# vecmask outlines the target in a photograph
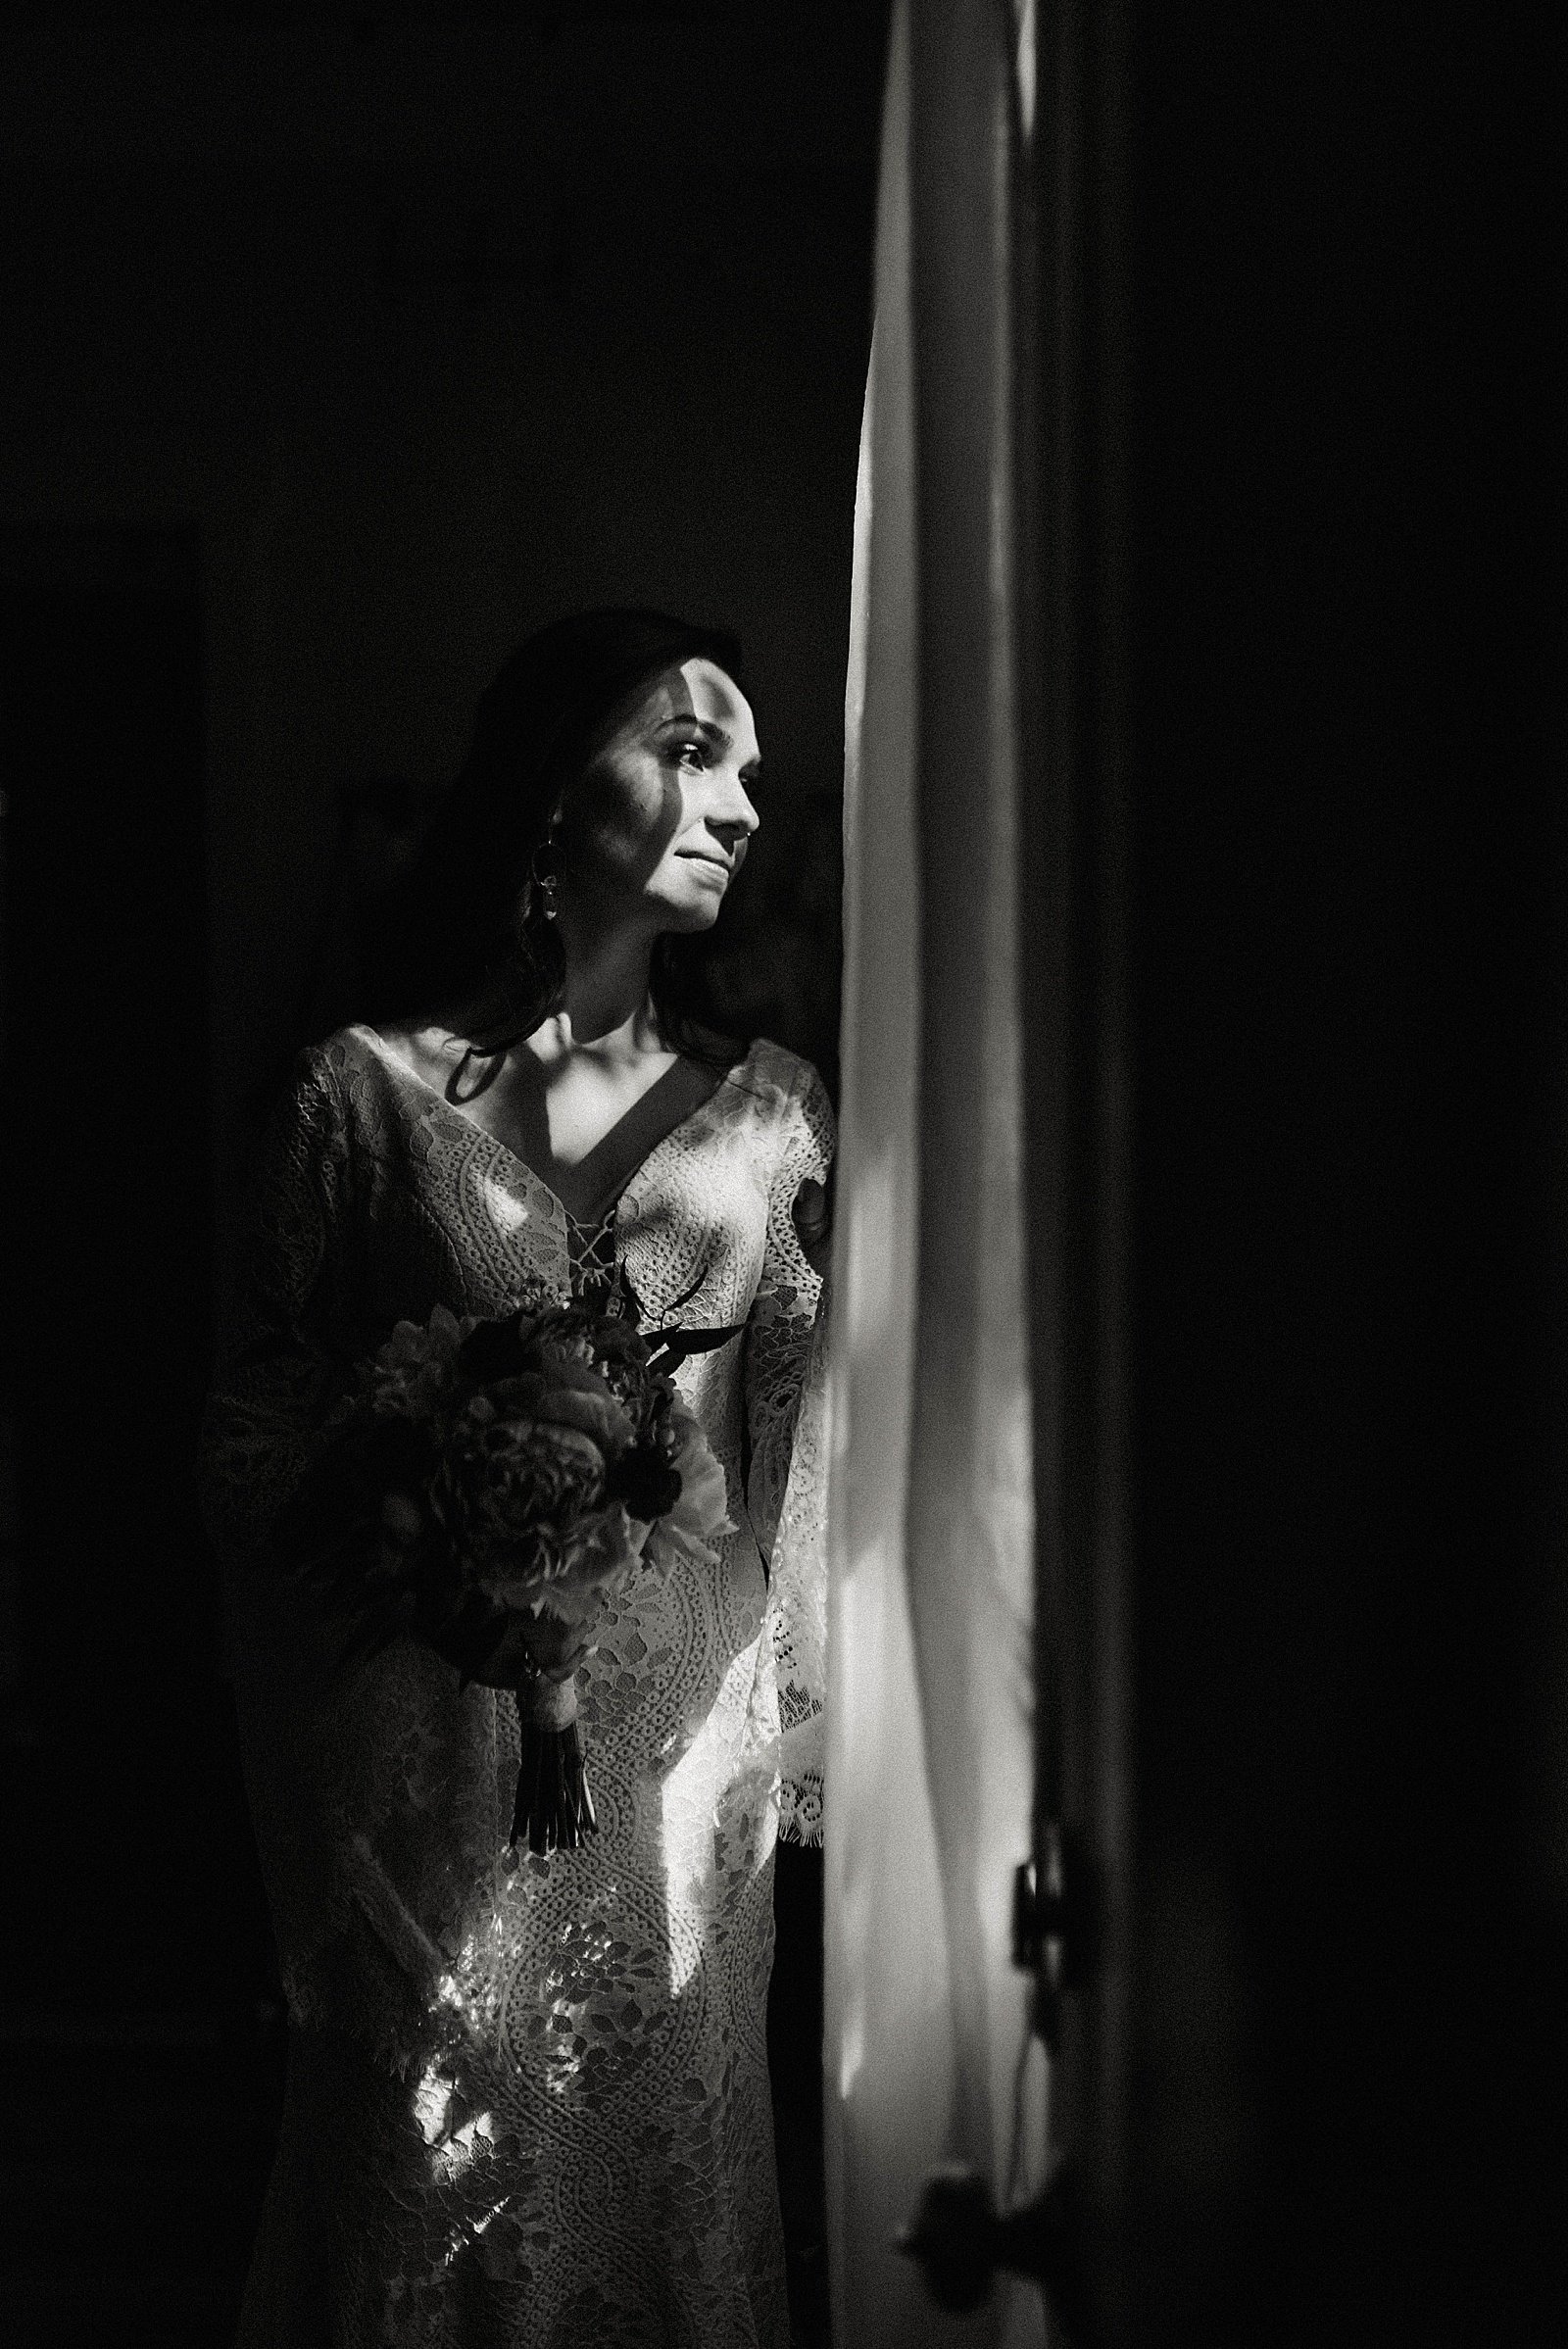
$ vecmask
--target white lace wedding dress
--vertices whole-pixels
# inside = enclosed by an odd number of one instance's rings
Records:
[[[208,1407],[203,1469],[208,1520],[225,1559],[244,1762],[293,2025],[284,2125],[241,2320],[244,2349],[788,2349],[764,2032],[775,1835],[818,1839],[824,1609],[816,1279],[801,1252],[790,1212],[802,1179],[825,1173],[832,1117],[814,1070],[764,1041],[641,1164],[614,1210],[614,1248],[645,1313],[702,1327],[745,1322],[745,1335],[681,1366],[678,1381],[726,1471],[734,1526],[717,1568],[679,1567],[662,1586],[636,1589],[577,1679],[599,1835],[579,1851],[541,1858],[508,1845],[518,1736],[513,1698],[472,1685],[412,1639],[344,1673],[332,1661],[337,1637],[269,1558],[267,1529],[342,1402],[352,1368],[404,1317],[423,1320],[435,1304],[496,1315],[540,1273],[564,1295],[583,1254],[563,1203],[517,1157],[417,1076],[374,1030],[354,1025],[302,1054],[263,1163],[236,1333]]]

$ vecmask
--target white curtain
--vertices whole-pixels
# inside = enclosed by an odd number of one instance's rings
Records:
[[[1001,0],[897,0],[892,27],[879,191],[875,335],[860,456],[847,719],[844,1081],[832,1335],[825,2088],[835,2337],[847,2349],[906,2349],[961,2339],[1021,2349],[1046,2337],[1039,2291],[1007,2281],[972,2319],[940,2315],[892,2240],[933,2170],[959,2161],[990,2178],[1001,2208],[1038,2187],[1044,2144],[1044,2055],[1027,2031],[1029,1982],[1009,1963],[1011,1872],[1031,1850],[1033,1487],[1021,1154],[1015,619],[1016,541],[1010,367],[1011,173],[1031,114],[1029,11]]]

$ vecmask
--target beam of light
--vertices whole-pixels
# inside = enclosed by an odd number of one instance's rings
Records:
[[[492,1174],[479,1177],[478,1186],[485,1209],[496,1226],[508,1234],[514,1233],[524,1223],[531,1219],[531,1212],[526,1200]]]

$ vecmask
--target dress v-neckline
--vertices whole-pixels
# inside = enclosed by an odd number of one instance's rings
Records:
[[[548,1197],[568,1224],[581,1232],[594,1232],[617,1215],[621,1199],[655,1157],[710,1105],[717,1093],[737,1076],[750,1059],[752,1048],[718,1077],[712,1087],[683,1116],[664,1130],[624,1177],[596,1216],[580,1217],[522,1154],[449,1100],[443,1090],[435,1086],[409,1065],[373,1028],[362,1027],[361,1032],[372,1038],[379,1055],[429,1098],[434,1105],[491,1144]],[[626,1124],[682,1064],[678,1057],[595,1144],[590,1157]]]

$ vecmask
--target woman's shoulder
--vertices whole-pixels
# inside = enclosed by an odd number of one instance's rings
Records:
[[[814,1076],[808,1062],[765,1037],[738,1038],[693,1022],[686,1029],[679,1048],[681,1056],[695,1068],[710,1070],[717,1089],[711,1097],[721,1108],[744,1114],[771,1113],[808,1079]]]
[[[443,1025],[414,1021],[382,1020],[374,1023],[353,1022],[337,1030],[326,1042],[350,1064],[401,1070],[436,1090],[444,1089],[463,1052],[462,1041]]]
[[[819,1072],[808,1058],[765,1037],[757,1037],[749,1046],[745,1066],[758,1081],[786,1099],[804,1101],[827,1098]]]
[[[285,1116],[329,1124],[350,1134],[376,1131],[397,1103],[407,1108],[421,1089],[440,1091],[444,1086],[452,1064],[440,1060],[440,1031],[386,1023],[350,1022],[299,1050],[294,1058],[291,1082],[279,1106]]]
[[[734,1082],[758,1118],[771,1131],[777,1147],[788,1152],[795,1138],[832,1152],[835,1123],[829,1096],[818,1072],[810,1060],[766,1037],[754,1038],[734,1074]]]
[[[374,1023],[359,1021],[344,1024],[301,1053],[297,1065],[306,1072],[330,1072],[347,1086],[368,1078],[384,1080],[402,1073],[434,1090],[443,1090],[462,1052],[461,1043],[445,1028],[424,1024],[385,1020]]]

